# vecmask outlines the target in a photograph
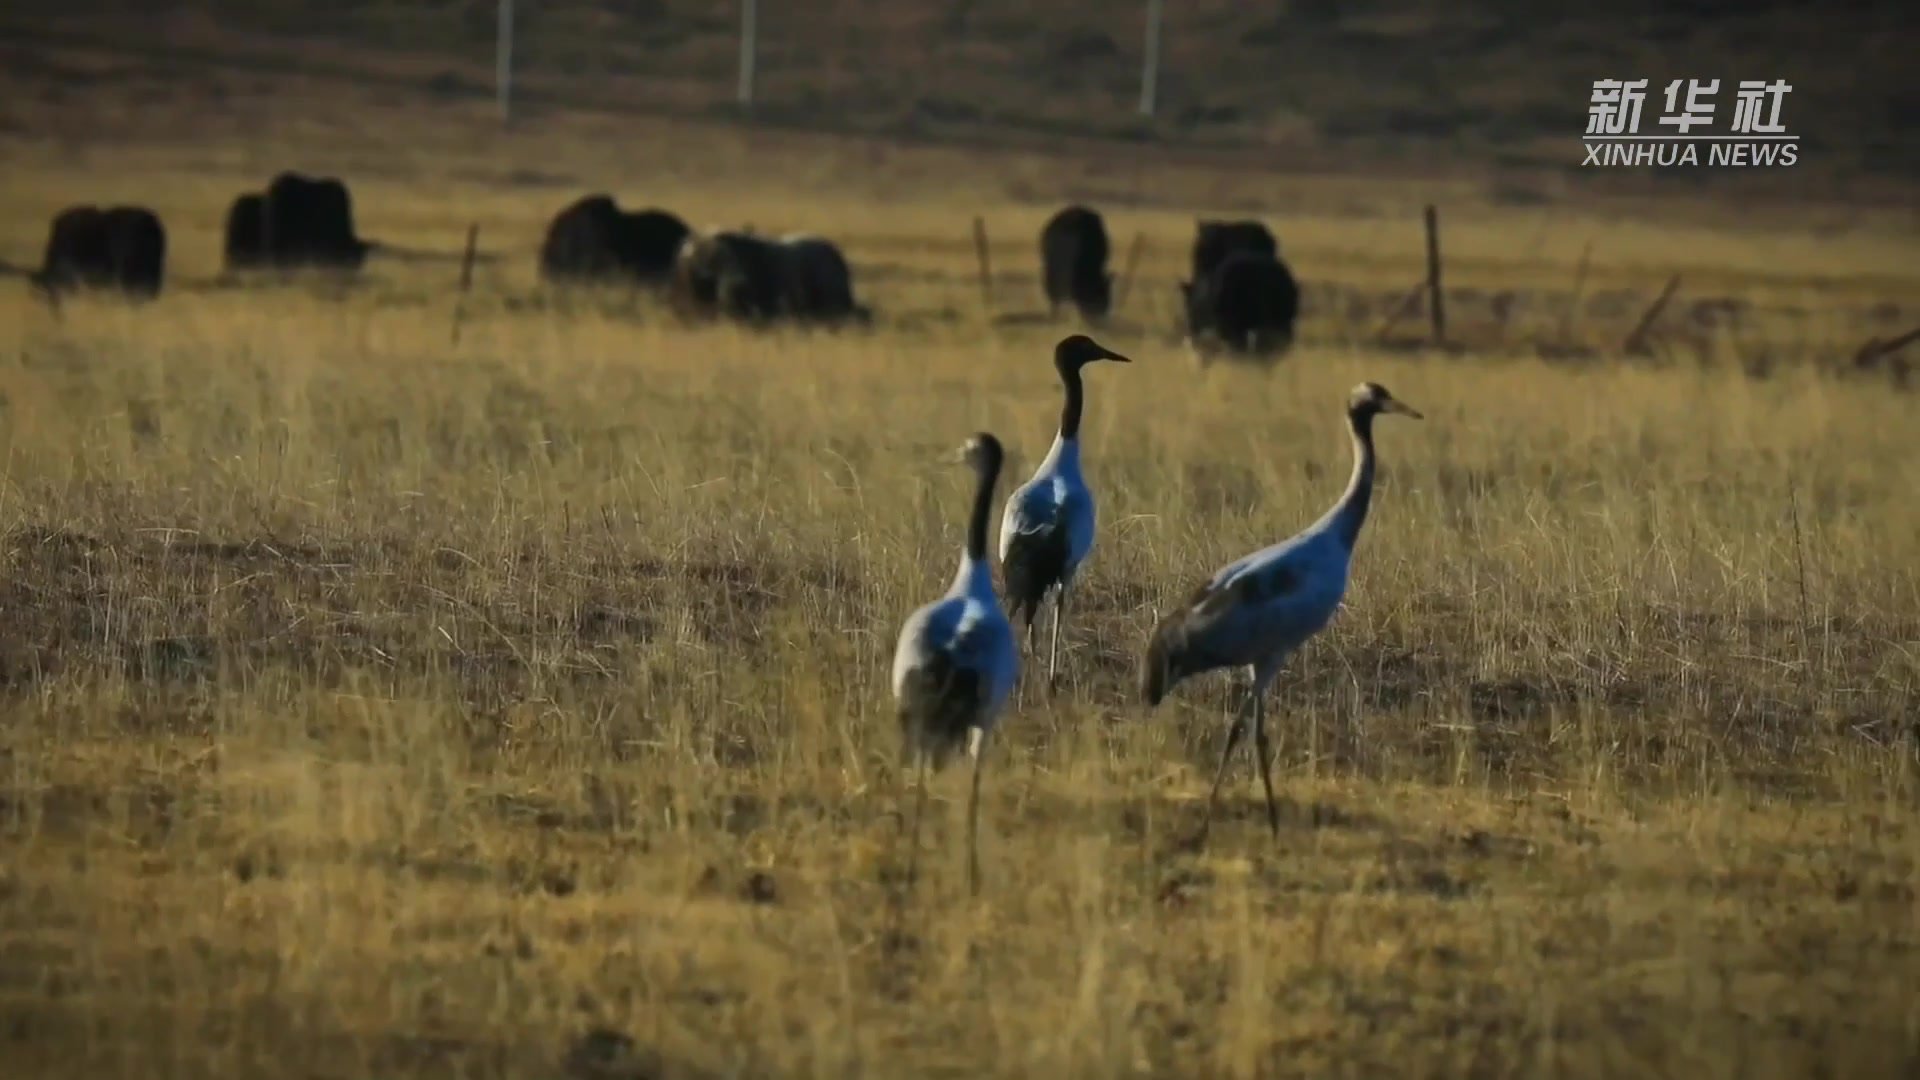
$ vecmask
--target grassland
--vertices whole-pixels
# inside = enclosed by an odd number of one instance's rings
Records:
[[[10,1076],[1897,1076],[1919,1067],[1920,510],[1911,395],[1847,362],[1858,342],[1915,321],[1912,211],[1815,204],[1783,212],[1709,201],[1513,199],[1489,179],[1263,175],[1182,154],[994,152],[577,112],[498,134],[478,106],[397,101],[386,89],[300,77],[272,96],[210,108],[137,89],[56,101],[4,136],[0,257],[31,262],[49,211],[72,201],[139,199],[168,219],[174,283],[155,306],[77,301],[57,321],[17,289],[0,300],[0,1051]],[[940,458],[977,428],[1000,434],[1022,472],[1045,450],[1058,401],[1045,355],[1058,330],[995,320],[1036,302],[1030,237],[1053,204],[1091,189],[1145,254],[1111,342],[1138,362],[1094,372],[1086,439],[1105,528],[1079,602],[1065,690],[1010,717],[988,766],[982,897],[965,895],[958,776],[941,781],[917,888],[906,889],[885,669],[900,618],[945,586],[958,550],[966,478]],[[1187,848],[1234,684],[1215,677],[1147,716],[1133,699],[1134,660],[1155,614],[1220,562],[1311,521],[1347,474],[1339,402],[1360,378],[1381,380],[1428,418],[1380,426],[1385,471],[1345,611],[1276,689],[1285,823],[1273,841],[1244,760],[1208,851]],[[599,186],[703,220],[822,230],[843,240],[882,319],[873,333],[809,336],[681,327],[630,296],[560,299],[535,285],[531,256],[547,214]],[[449,250],[473,220],[489,252],[454,344],[450,264],[375,261],[364,284],[214,285],[224,202],[285,164],[345,173],[370,237]],[[1193,213],[1261,212],[1312,289],[1301,348],[1273,371],[1195,367],[1161,332]],[[1443,203],[1459,353],[1374,346],[1383,305],[1419,277],[1418,205]],[[1673,270],[1688,283],[1650,358],[1612,355],[1648,297]],[[980,300],[967,230],[977,212],[997,239],[994,309]],[[1579,364],[1537,359],[1534,340],[1575,341],[1598,354]]]

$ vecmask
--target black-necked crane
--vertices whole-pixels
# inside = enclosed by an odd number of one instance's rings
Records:
[[[1206,836],[1227,764],[1251,717],[1256,761],[1265,796],[1270,827],[1278,835],[1278,813],[1271,778],[1263,696],[1290,654],[1329,623],[1345,594],[1353,550],[1369,511],[1375,475],[1374,418],[1384,412],[1418,418],[1421,414],[1393,397],[1383,386],[1369,382],[1353,388],[1347,408],[1354,458],[1351,480],[1339,501],[1311,526],[1290,539],[1255,552],[1227,565],[1155,626],[1141,672],[1141,692],[1150,708],[1157,705],[1181,680],[1221,668],[1249,667],[1253,675],[1246,703],[1235,713],[1212,785],[1200,835]]]
[[[1035,620],[1049,591],[1054,595],[1054,609],[1047,673],[1050,688],[1056,675],[1058,646],[1067,592],[1094,544],[1096,525],[1095,501],[1082,472],[1079,433],[1084,406],[1083,367],[1097,361],[1131,362],[1081,333],[1063,338],[1054,349],[1054,365],[1065,391],[1059,429],[1049,451],[1031,479],[1010,494],[1004,510],[999,550],[1012,616],[1025,622],[1029,655],[1032,651]]]
[[[1005,454],[995,436],[984,432],[974,435],[961,450],[961,457],[974,469],[976,481],[965,546],[955,578],[945,596],[914,611],[905,622],[893,657],[892,680],[903,741],[903,764],[919,772],[919,793],[915,812],[912,845],[917,858],[919,821],[930,773],[942,767],[962,746],[972,761],[972,779],[968,807],[968,860],[970,888],[978,892],[977,822],[982,760],[986,742],[1010,694],[1018,673],[1018,657],[1011,627],[996,596],[986,548],[992,497]]]

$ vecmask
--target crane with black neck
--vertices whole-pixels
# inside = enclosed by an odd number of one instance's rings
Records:
[[[1252,553],[1224,567],[1157,623],[1150,637],[1141,670],[1141,694],[1151,709],[1181,681],[1217,669],[1249,667],[1253,676],[1246,702],[1235,714],[1210,791],[1200,835],[1205,837],[1230,757],[1251,719],[1256,760],[1265,795],[1270,828],[1278,835],[1278,812],[1272,784],[1263,697],[1290,654],[1329,624],[1345,595],[1353,552],[1371,504],[1376,464],[1372,422],[1383,413],[1419,418],[1421,414],[1392,396],[1383,386],[1368,381],[1352,389],[1346,411],[1355,460],[1350,481],[1340,500],[1312,525],[1291,538]]]
[[[1012,617],[1024,621],[1029,655],[1033,648],[1034,626],[1041,606],[1050,592],[1054,602],[1047,670],[1049,688],[1056,677],[1060,636],[1068,592],[1094,545],[1097,521],[1094,497],[1083,473],[1080,434],[1085,394],[1081,369],[1096,361],[1131,362],[1127,358],[1079,333],[1062,339],[1055,347],[1053,363],[1064,390],[1064,402],[1056,438],[1032,477],[1010,494],[1004,509],[1000,541],[1000,556]]]
[[[903,764],[919,773],[919,792],[914,816],[912,851],[917,864],[919,824],[930,773],[943,767],[962,747],[973,764],[967,818],[969,882],[975,893],[979,887],[977,828],[983,754],[989,737],[1013,689],[1019,666],[1012,630],[995,593],[986,545],[992,499],[1004,458],[1003,447],[993,435],[981,431],[970,439],[959,453],[976,475],[966,540],[957,572],[945,596],[917,609],[905,620],[894,655],[891,678],[902,736]]]

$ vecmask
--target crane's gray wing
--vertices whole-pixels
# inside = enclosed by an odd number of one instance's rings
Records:
[[[1264,564],[1249,567],[1217,584],[1212,582],[1196,591],[1185,606],[1185,611],[1191,621],[1204,624],[1236,611],[1247,610],[1299,591],[1304,579],[1297,566],[1287,559],[1276,559]]]
[[[1055,476],[1031,483],[1009,500],[1001,537],[1001,557],[1010,614],[1030,627],[1048,590],[1064,585],[1072,578],[1092,547],[1094,532],[1094,511],[1090,493]]]
[[[1257,631],[1261,614],[1269,603],[1300,592],[1304,581],[1297,567],[1285,560],[1276,560],[1207,582],[1158,622],[1149,640],[1141,671],[1141,691],[1150,706],[1157,704],[1182,678],[1241,662],[1237,655],[1244,639]]]

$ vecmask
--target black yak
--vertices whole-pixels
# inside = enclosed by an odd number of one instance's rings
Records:
[[[51,294],[84,287],[120,290],[134,297],[151,298],[160,292],[164,276],[167,235],[156,213],[143,207],[119,206],[103,210],[94,206],[74,206],[63,211],[53,220],[40,269],[31,276],[34,283]]]
[[[1263,355],[1290,345],[1300,303],[1299,286],[1285,264],[1273,256],[1242,251],[1230,255],[1199,281],[1182,283],[1189,341],[1204,351],[1211,338],[1238,352]]]
[[[779,244],[748,232],[725,230],[692,235],[684,242],[676,261],[672,293],[676,304],[683,313],[700,316],[720,316],[756,323],[776,319],[783,313],[787,279]]]
[[[315,267],[345,270],[359,270],[373,245],[356,236],[350,195],[344,183],[333,177],[315,178],[285,171],[274,178],[264,194],[261,233],[267,264],[281,268]]]
[[[663,284],[671,280],[678,253],[691,231],[684,221],[667,211],[652,208],[623,212],[609,195],[597,194],[583,197],[559,212],[550,224],[540,254],[541,275],[550,282],[627,280],[648,284]]]
[[[1072,303],[1089,321],[1104,318],[1111,307],[1112,275],[1107,270],[1110,248],[1107,232],[1100,214],[1086,207],[1075,205],[1059,210],[1043,227],[1040,240],[1043,269],[1043,284],[1052,314],[1057,317],[1061,304]]]
[[[1273,258],[1279,258],[1277,240],[1264,224],[1251,220],[1232,221],[1203,219],[1197,222],[1192,254],[1191,274],[1188,284],[1200,283],[1217,269],[1229,256],[1241,252]]]
[[[774,240],[745,231],[723,230],[688,236],[675,263],[672,295],[677,308],[687,315],[724,317],[761,324],[783,319],[806,323],[834,323],[848,319],[865,320],[869,313],[853,299],[850,267],[841,251],[829,241],[815,236],[796,235]]]
[[[869,312],[854,299],[851,267],[841,250],[830,241],[814,235],[794,234],[782,238],[778,244],[786,276],[784,303],[786,315],[799,321],[832,324],[851,319],[865,321]]]
[[[225,268],[231,271],[254,269],[270,265],[264,238],[265,216],[265,196],[258,191],[239,195],[230,206],[226,219],[223,250]]]

